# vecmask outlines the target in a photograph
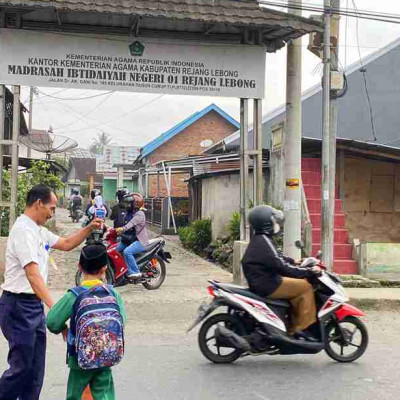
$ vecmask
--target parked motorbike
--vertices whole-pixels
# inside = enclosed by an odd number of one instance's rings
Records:
[[[269,355],[308,354],[315,354],[323,350],[333,359],[339,362],[353,362],[363,355],[368,345],[368,332],[363,322],[358,317],[366,315],[360,310],[346,303],[348,299],[339,279],[335,274],[326,271],[320,259],[321,251],[317,257],[311,257],[305,258],[301,265],[304,269],[319,265],[323,270],[321,274],[309,280],[314,288],[315,298],[317,306],[317,322],[313,327],[316,333],[317,342],[305,340],[288,335],[287,328],[290,324],[291,312],[290,303],[285,300],[267,299],[256,295],[247,288],[231,284],[222,283],[214,280],[209,280],[208,292],[213,298],[210,304],[202,304],[199,309],[197,317],[188,330],[188,332],[205,319],[198,334],[198,341],[201,352],[209,360],[215,363],[232,363],[240,357],[265,354]],[[209,317],[212,312],[221,307],[226,307],[226,312],[215,314]]]
[[[126,274],[128,269],[124,259],[123,255],[116,250],[118,244],[117,240],[118,236],[115,229],[108,229],[105,227],[103,231],[94,231],[92,235],[87,239],[87,243],[102,243],[107,247],[108,263],[106,273],[106,282],[116,287],[128,284],[142,284],[147,290],[154,290],[159,288],[165,280],[166,274],[166,265],[172,257],[169,252],[164,251],[165,239],[162,237],[151,239],[146,247],[144,252],[134,255],[142,276],[137,279],[127,279]],[[82,273],[78,270],[76,276],[76,285],[80,285],[82,278]]]

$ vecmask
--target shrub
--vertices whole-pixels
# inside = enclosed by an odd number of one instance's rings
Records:
[[[240,239],[240,214],[238,211],[234,211],[230,220],[228,228],[230,235],[230,239],[234,241],[236,241]]]
[[[178,233],[181,241],[184,247],[191,249],[197,253],[200,253],[211,244],[211,219],[205,219],[203,220],[198,220],[193,222],[187,227],[183,227],[179,228]]]
[[[31,167],[24,173],[18,174],[17,193],[16,216],[18,216],[24,211],[27,194],[34,185],[41,183],[46,184],[54,190],[61,189],[63,184],[60,178],[49,171],[50,165],[42,161],[39,161],[32,163]],[[11,197],[11,178],[9,170],[3,170],[3,201],[10,201]],[[1,236],[8,236],[8,231],[9,209],[5,208],[2,212]]]

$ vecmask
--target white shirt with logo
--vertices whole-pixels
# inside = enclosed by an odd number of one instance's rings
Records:
[[[33,290],[26,276],[24,267],[33,262],[37,264],[41,274],[46,284],[48,276],[48,265],[49,251],[58,241],[59,237],[45,228],[38,225],[30,218],[23,214],[15,222],[9,234],[6,251],[5,272],[4,276],[5,280],[2,289],[13,293],[25,293],[34,294]]]

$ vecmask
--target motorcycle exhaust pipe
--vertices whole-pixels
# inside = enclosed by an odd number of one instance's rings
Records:
[[[251,351],[251,347],[247,340],[246,340],[237,334],[227,328],[218,326],[215,330],[215,336],[217,340],[221,345],[225,345],[227,347],[232,347],[243,352]]]

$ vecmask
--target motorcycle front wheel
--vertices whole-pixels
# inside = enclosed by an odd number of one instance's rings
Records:
[[[146,278],[146,281],[141,284],[148,290],[153,290],[157,289],[161,286],[165,279],[166,275],[166,266],[164,261],[161,257],[157,255],[151,260],[147,266],[143,268],[142,273]]]
[[[329,357],[338,362],[353,362],[363,355],[368,345],[368,332],[363,322],[355,317],[349,316],[338,322],[332,322],[328,324],[326,332],[327,336],[327,341],[325,350]]]
[[[111,285],[115,286],[115,275],[113,270],[111,266],[108,264],[107,266],[105,283]],[[75,277],[75,282],[76,286],[77,286],[81,285],[82,281],[82,272],[79,270],[78,270]]]
[[[220,364],[225,363],[231,363],[238,359],[241,354],[238,350],[233,348],[220,346],[216,338],[215,333],[216,327],[221,326],[233,330],[234,321],[232,316],[224,313],[225,314],[216,314],[208,318],[201,327],[198,336],[198,341],[201,352],[207,359],[214,363]]]

